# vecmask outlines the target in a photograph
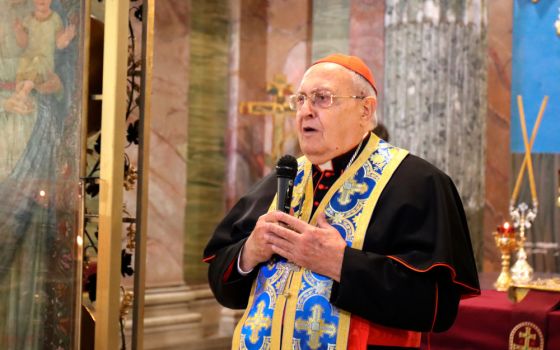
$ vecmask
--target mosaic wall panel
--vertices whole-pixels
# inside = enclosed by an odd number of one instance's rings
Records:
[[[0,117],[0,274],[0,349],[72,349],[74,332],[74,305],[81,294],[76,285],[76,242],[78,201],[77,192],[79,174],[82,85],[82,59],[84,10],[82,1],[56,0],[43,2],[28,0],[0,0]]]

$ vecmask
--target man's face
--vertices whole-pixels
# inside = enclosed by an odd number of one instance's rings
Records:
[[[298,138],[301,150],[313,164],[322,164],[346,152],[359,143],[365,132],[363,126],[363,100],[348,98],[334,98],[332,106],[328,108],[315,107],[308,98],[296,113],[296,124]],[[334,95],[347,96],[360,94],[353,85],[351,72],[334,63],[320,63],[309,68],[305,74],[297,92],[310,96],[312,92],[328,91]]]

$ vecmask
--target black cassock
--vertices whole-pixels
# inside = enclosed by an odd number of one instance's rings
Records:
[[[343,260],[340,282],[334,281],[330,301],[335,306],[372,322],[385,326],[415,331],[444,331],[452,325],[456,317],[459,299],[480,294],[477,272],[464,210],[455,186],[449,177],[431,164],[413,155],[407,155],[399,166],[383,190],[372,215],[364,240],[363,251],[346,247]],[[214,295],[221,304],[229,308],[242,309],[247,306],[252,284],[258,272],[258,267],[245,277],[237,272],[236,264],[239,251],[252,231],[259,217],[268,211],[276,191],[276,173],[271,173],[255,185],[231,210],[216,229],[204,252],[204,260],[209,262],[209,282]]]

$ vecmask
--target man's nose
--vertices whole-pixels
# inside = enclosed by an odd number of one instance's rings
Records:
[[[302,105],[300,107],[298,111],[298,114],[302,116],[312,116],[314,111],[314,107],[310,99],[311,98],[305,98]]]

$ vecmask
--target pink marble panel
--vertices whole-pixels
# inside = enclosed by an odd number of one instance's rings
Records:
[[[265,2],[253,0],[249,1],[232,1],[232,26],[230,60],[230,74],[229,91],[230,95],[227,145],[228,161],[227,208],[231,207],[240,196],[257,180],[270,170],[267,160],[272,134],[271,116],[252,116],[239,114],[238,107],[240,102],[255,101],[267,101],[271,99],[266,93],[266,84],[273,80],[275,74],[283,73],[295,90],[310,60],[309,40],[310,24],[309,16],[310,6],[309,1],[290,0]],[[284,148],[285,153],[297,154],[297,144],[294,135],[289,135]],[[287,117],[285,121],[285,129],[289,134],[293,129],[293,119]]]
[[[485,193],[484,224],[484,242],[483,271],[498,271],[500,267],[500,255],[493,240],[492,233],[496,226],[509,217],[508,211],[509,199],[511,194],[509,185],[511,177],[510,128],[510,99],[512,48],[513,4],[512,0],[487,2],[488,9],[487,44],[488,42],[487,56],[488,110],[486,124],[486,155],[485,178],[486,182]]]
[[[184,217],[186,201],[186,152],[188,109],[189,23],[189,2],[180,0],[156,1],[154,32],[154,65],[152,83],[152,112],[150,143],[150,170],[148,218],[148,234],[146,268],[146,287],[166,286],[183,284],[183,243]]]
[[[264,163],[264,118],[241,114],[238,107],[241,102],[256,101],[263,101],[267,100],[266,89],[266,66],[267,48],[266,41],[267,7],[265,2],[253,0],[241,1],[235,0],[230,3],[231,13],[231,25],[229,67],[230,75],[229,80],[228,133],[226,137],[227,143],[227,168],[226,207],[230,208],[238,199],[254,183],[263,175]]]
[[[384,33],[385,1],[375,0],[350,0],[350,54],[358,56],[363,59],[373,72],[376,82],[379,94],[379,105],[377,109],[379,115],[382,119],[381,112],[383,109],[383,91],[384,69]]]
[[[272,81],[275,75],[280,73],[286,76],[288,82],[292,87],[292,91],[297,90],[300,81],[311,60],[311,44],[309,40],[311,33],[311,6],[309,2],[296,0],[270,2],[268,10],[268,30],[267,41],[268,45],[267,54],[267,80]],[[300,154],[294,122],[295,112],[284,116],[284,153],[295,154]]]

